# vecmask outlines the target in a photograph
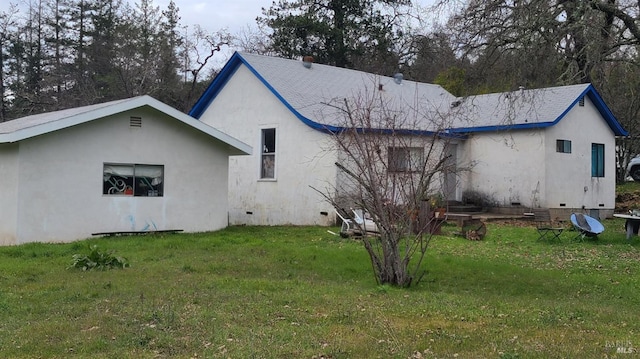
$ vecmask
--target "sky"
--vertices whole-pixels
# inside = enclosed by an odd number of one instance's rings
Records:
[[[232,34],[237,34],[248,28],[257,29],[255,18],[262,15],[262,7],[267,8],[271,6],[273,0],[215,0],[211,1],[193,0],[173,0],[179,10],[180,19],[181,24],[191,27],[198,25],[210,32],[215,32],[223,29]],[[214,57],[214,68],[221,68],[224,64],[233,53],[234,49],[224,49]],[[155,0],[154,4],[158,6],[162,9],[166,9],[170,0]],[[136,0],[129,0],[133,2]]]
[[[261,15],[261,7],[267,8],[271,6],[273,0],[215,0],[211,1],[195,0],[174,0],[179,9],[182,24],[187,25],[193,25],[197,24],[209,30],[215,31],[225,28],[231,33],[236,33],[249,24],[255,24],[255,18]],[[0,0],[0,11],[7,11],[9,8],[9,4],[17,4],[22,9],[26,8],[31,0]],[[154,0],[154,4],[165,10],[170,0]],[[123,0],[132,4],[137,0]]]
[[[263,7],[267,8],[271,6],[273,0],[216,0],[212,1],[192,0],[173,0],[179,9],[182,24],[191,26],[197,24],[210,31],[216,31],[222,29],[226,29],[232,34],[237,33],[247,26],[255,27],[255,18],[262,15],[261,8]],[[165,9],[169,3],[169,0],[155,0],[154,3],[162,9]]]

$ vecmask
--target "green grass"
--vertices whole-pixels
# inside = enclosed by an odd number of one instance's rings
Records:
[[[490,224],[484,241],[469,241],[453,235],[455,227],[445,226],[445,235],[434,237],[425,265],[427,274],[418,286],[402,289],[376,285],[366,253],[358,242],[334,236],[321,227],[234,227],[213,233],[93,239],[69,244],[37,244],[0,248],[0,357],[23,358],[47,357],[138,358],[172,357],[185,358],[432,358],[579,358],[631,357],[619,351],[638,351],[640,326],[637,316],[640,299],[640,239],[626,242],[622,222],[608,219],[605,231],[597,241],[572,242],[574,232],[566,231],[561,242],[537,242],[535,228]],[[90,244],[128,259],[130,268],[101,271],[68,269],[74,254],[89,252]]]
[[[625,182],[616,186],[616,194],[625,193],[640,191],[640,182],[631,181],[629,182]]]

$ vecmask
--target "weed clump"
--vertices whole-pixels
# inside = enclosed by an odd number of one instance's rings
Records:
[[[113,255],[113,251],[100,251],[97,245],[90,246],[90,254],[74,254],[70,268],[82,269],[84,271],[93,270],[91,269],[104,270],[118,268],[122,269],[130,266],[126,258]]]

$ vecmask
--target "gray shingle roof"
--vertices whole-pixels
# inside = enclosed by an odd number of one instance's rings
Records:
[[[627,135],[626,131],[620,125],[592,85],[586,84],[509,92],[456,98],[440,86],[404,80],[399,84],[389,77],[314,63],[310,68],[304,67],[302,61],[245,53],[235,53],[190,111],[190,115],[199,118],[240,65],[246,65],[301,121],[318,130],[333,131],[347,127],[336,106],[343,107],[344,99],[349,99],[351,103],[374,98],[384,105],[390,113],[402,118],[408,118],[407,125],[398,128],[422,131],[433,131],[446,129],[450,132],[461,134],[508,129],[541,128],[554,125],[584,96],[588,96],[616,135]],[[390,127],[371,126],[383,130]]]
[[[124,99],[86,106],[79,107],[44,113],[27,116],[14,120],[0,123],[0,134],[7,134],[33,127],[42,125],[78,115],[84,113],[111,106],[130,100],[131,99]]]
[[[451,115],[455,120],[452,127],[458,129],[468,128],[466,129],[489,127],[532,125],[546,123],[550,124],[562,117],[569,107],[581,98],[591,85],[587,84],[536,89],[523,89],[515,91],[472,96],[457,99],[459,105],[451,107]]]
[[[410,121],[413,125],[405,127],[410,129],[433,130],[438,129],[439,124],[433,122],[440,119],[439,113],[447,111],[451,102],[456,98],[438,85],[403,80],[397,84],[392,77],[380,76],[360,71],[313,63],[308,69],[301,61],[244,53],[238,53],[245,64],[293,111],[302,119],[320,125],[339,127],[345,124],[338,108],[344,108],[344,98],[356,101],[370,101],[374,98],[378,104],[383,103],[386,110],[401,117],[414,117],[421,120],[417,123]],[[415,116],[416,111],[424,116]]]
[[[28,116],[5,122],[0,124],[0,143],[11,143],[60,130],[130,110],[142,107],[152,108],[164,114],[217,140],[226,144],[230,154],[235,155],[250,154],[252,150],[250,146],[159,101],[149,96],[145,95],[136,97],[69,109]]]

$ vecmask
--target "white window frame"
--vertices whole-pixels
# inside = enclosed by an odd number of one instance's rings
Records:
[[[164,165],[138,164],[116,163],[103,163],[103,195],[108,196],[156,197],[164,197]]]
[[[267,181],[272,181],[276,180],[277,173],[276,168],[278,153],[277,154],[278,142],[277,138],[278,132],[277,127],[266,127],[260,129],[260,162],[259,169],[260,171],[259,176],[260,180]],[[270,143],[266,137],[267,131],[273,131],[273,143]]]
[[[421,147],[388,147],[388,168],[388,172],[399,173],[408,173],[421,171],[424,164],[424,149]],[[397,156],[403,156],[403,158],[397,158]]]

